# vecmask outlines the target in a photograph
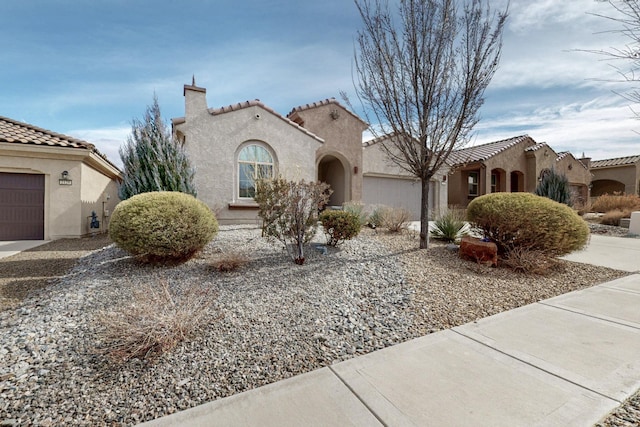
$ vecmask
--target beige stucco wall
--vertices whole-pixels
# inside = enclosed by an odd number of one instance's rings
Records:
[[[238,195],[238,179],[237,156],[243,147],[250,144],[256,144],[264,147],[273,155],[276,166],[275,173],[288,179],[312,181],[316,180],[316,150],[321,146],[322,142],[271,112],[259,106],[252,106],[221,114],[213,115],[201,107],[206,106],[205,93],[185,89],[186,113],[184,122],[174,125],[174,130],[180,137],[184,137],[185,148],[196,171],[195,178],[197,197],[216,211],[220,223],[257,222],[257,206],[252,200],[240,199]]]
[[[362,133],[368,126],[336,103],[329,103],[300,111],[295,112],[292,117],[296,120],[301,119],[303,127],[323,139],[325,143],[316,150],[316,164],[320,163],[324,156],[331,155],[339,159],[343,164],[345,172],[345,178],[346,190],[343,199],[357,201],[362,199],[362,172],[363,168],[362,139]]]
[[[81,188],[81,212],[84,232],[101,232],[108,231],[109,220],[110,216],[119,200],[118,195],[118,186],[117,182],[92,168],[88,165],[82,163],[81,168],[82,187]],[[100,224],[100,229],[90,229],[88,222],[92,212],[95,211]]]
[[[594,188],[600,187],[599,186],[597,181],[609,180],[619,182],[624,185],[624,192],[627,194],[640,194],[640,165],[631,164],[622,166],[601,168],[595,168],[590,171],[593,175]],[[594,195],[600,195],[599,192],[594,192]]]
[[[85,170],[89,167],[82,163],[89,155],[87,150],[29,145],[6,144],[0,144],[0,172],[36,174],[41,174],[45,175],[44,226],[44,236],[45,240],[67,237],[79,237],[87,233],[83,219],[84,214],[82,201],[86,198],[91,198],[96,186],[103,185],[110,188],[116,188],[116,181],[97,172],[87,175]],[[72,185],[60,185],[59,180],[63,171],[68,171]],[[97,174],[103,176],[98,180],[104,184],[94,184]],[[114,193],[114,204],[117,198],[117,189]],[[84,185],[89,188],[83,190]]]

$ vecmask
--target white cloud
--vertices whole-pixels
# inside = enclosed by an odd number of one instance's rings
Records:
[[[65,133],[69,135],[86,141],[95,145],[98,150],[105,155],[113,163],[120,168],[122,168],[122,163],[119,156],[119,148],[126,140],[131,131],[131,127],[117,127],[115,128],[81,129],[71,130]]]
[[[640,129],[640,121],[620,98],[613,95],[606,97],[600,97],[585,103],[557,104],[538,109],[525,113],[520,112],[483,121],[477,126],[478,136],[476,144],[494,141],[526,133],[539,142],[546,142],[558,151],[570,151],[576,156],[580,156],[583,152],[594,159],[600,159],[640,154],[640,137],[634,130]]]

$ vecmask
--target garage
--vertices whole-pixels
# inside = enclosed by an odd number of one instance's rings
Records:
[[[7,240],[44,240],[44,205],[45,185],[44,174],[29,174],[0,172],[0,241]]]
[[[364,176],[363,183],[363,201],[369,205],[382,205],[406,209],[412,213],[412,220],[420,220],[421,192],[421,183],[419,180],[384,177],[368,176]],[[435,204],[434,195],[434,183],[431,181],[429,195],[429,208],[432,212]]]

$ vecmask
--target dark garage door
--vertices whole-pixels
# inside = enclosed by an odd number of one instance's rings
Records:
[[[27,174],[5,173],[0,173],[0,240],[42,240],[44,236],[44,175]]]

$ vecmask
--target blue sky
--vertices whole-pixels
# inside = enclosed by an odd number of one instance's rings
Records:
[[[118,148],[129,134],[131,119],[141,117],[156,92],[165,119],[184,115],[183,87],[195,75],[198,86],[206,87],[209,107],[217,107],[256,98],[284,115],[296,106],[339,95],[342,90],[355,97],[351,74],[355,34],[361,21],[351,0],[182,0],[3,0],[0,4],[0,39],[4,41],[0,59],[0,115],[90,141],[118,165]],[[599,49],[623,46],[627,40],[609,31],[616,25],[588,13],[613,14],[609,4],[593,0],[512,0],[500,67],[488,91],[473,145],[527,133],[537,141],[549,143],[554,149],[597,159],[640,154],[640,121],[634,118],[628,102],[612,91],[625,91],[629,85],[609,81],[618,77],[608,61],[574,49]],[[494,0],[492,7],[502,7],[507,0]]]

